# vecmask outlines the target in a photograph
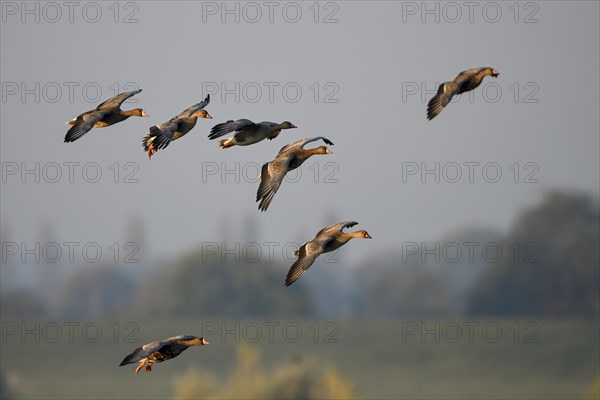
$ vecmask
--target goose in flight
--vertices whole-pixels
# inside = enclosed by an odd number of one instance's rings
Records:
[[[110,126],[123,121],[132,116],[147,117],[149,116],[143,109],[139,108],[123,111],[120,107],[123,102],[129,98],[141,92],[142,88],[134,91],[125,92],[105,101],[92,110],[87,111],[70,120],[65,123],[72,127],[68,131],[64,139],[64,143],[72,142],[80,138],[93,128],[98,128]]]
[[[324,253],[333,251],[344,245],[353,238],[373,239],[365,230],[361,230],[353,232],[343,232],[343,228],[348,228],[358,224],[358,222],[352,221],[346,221],[324,228],[318,232],[313,240],[302,245],[294,254],[298,258],[291,267],[287,275],[285,282],[285,286],[289,286],[299,279],[310,266],[314,263],[318,256]]]
[[[262,211],[266,211],[279,188],[285,176],[288,172],[301,166],[303,162],[313,155],[320,154],[333,154],[325,145],[310,149],[304,149],[305,145],[315,141],[322,140],[329,145],[333,145],[332,141],[322,136],[318,137],[308,138],[296,141],[281,148],[275,159],[273,161],[263,164],[261,172],[261,181],[257,192],[256,201],[260,201],[258,208]]]
[[[204,108],[210,103],[210,94],[203,101],[188,108],[166,122],[159,125],[150,127],[150,132],[145,135],[142,140],[143,149],[147,152],[150,159],[158,150],[166,148],[172,140],[176,140],[187,134],[196,124],[198,118],[205,118],[212,119],[212,117]]]
[[[247,119],[240,119],[238,120],[230,120],[226,122],[215,125],[212,129],[208,137],[211,140],[215,139],[230,133],[235,132],[234,136],[220,141],[219,144],[223,149],[235,146],[247,146],[261,141],[265,139],[272,140],[278,136],[282,129],[287,129],[298,128],[289,121],[285,121],[279,124],[273,122],[265,121],[257,123]]]
[[[137,348],[130,354],[123,359],[119,366],[130,364],[137,362],[139,363],[135,371],[137,375],[142,367],[147,363],[145,370],[148,374],[151,370],[153,363],[159,363],[177,357],[184,351],[193,346],[202,346],[210,343],[202,337],[178,335],[165,340],[152,342]]]
[[[439,114],[448,104],[454,95],[460,94],[475,89],[480,85],[484,77],[487,76],[497,77],[499,73],[498,71],[490,67],[486,67],[482,68],[476,68],[464,71],[463,71],[452,81],[441,83],[435,96],[429,101],[427,111],[427,119],[431,120]]]

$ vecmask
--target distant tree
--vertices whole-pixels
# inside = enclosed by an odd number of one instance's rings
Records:
[[[34,292],[26,289],[18,289],[20,290],[7,291],[3,291],[0,300],[0,314],[4,317],[14,316],[23,317],[38,317],[46,315],[47,310],[44,304]]]
[[[422,265],[400,266],[392,263],[392,266],[368,266],[361,268],[357,271],[357,280],[363,282],[359,304],[356,309],[360,310],[359,315],[371,317],[427,317],[443,315],[449,311],[449,301],[448,286],[434,273],[427,271]],[[362,279],[364,275],[369,275],[368,279]]]
[[[73,271],[57,293],[55,301],[58,313],[65,316],[76,317],[104,317],[114,315],[129,307],[134,295],[134,284],[116,268],[103,266],[80,267]]]
[[[597,318],[599,311],[600,229],[598,200],[587,195],[561,192],[550,192],[541,204],[522,213],[506,238],[502,247],[504,254],[498,263],[489,265],[470,296],[470,313],[480,315],[584,316]]]
[[[201,249],[182,258],[171,267],[150,279],[140,291],[138,301],[146,312],[154,314],[160,313],[173,315],[246,317],[259,316],[305,316],[313,309],[309,292],[300,284],[286,289],[283,285],[288,266],[277,263],[261,262],[251,263],[240,256],[237,263],[234,255],[228,254],[222,259],[220,255],[204,256]]]

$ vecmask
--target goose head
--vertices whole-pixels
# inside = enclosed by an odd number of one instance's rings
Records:
[[[360,230],[353,233],[353,237],[356,238],[368,239],[372,239],[372,238],[368,233],[368,232],[364,230]]]
[[[297,128],[297,126],[288,121],[285,121],[281,123],[280,126],[281,129],[286,129]]]
[[[202,109],[200,110],[198,110],[192,114],[192,117],[201,118],[212,119],[212,117],[206,110]]]
[[[143,109],[139,108],[135,108],[135,109],[124,111],[123,110],[122,114],[128,116],[149,117],[149,113],[148,115]]]
[[[314,149],[313,150],[313,154],[332,154],[334,153],[325,146],[320,146]]]
[[[182,342],[182,344],[189,346],[200,346],[207,345],[210,343],[202,337],[195,337],[193,338]]]

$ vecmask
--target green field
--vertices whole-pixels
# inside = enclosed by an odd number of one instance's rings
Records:
[[[151,374],[134,376],[134,366],[117,367],[122,358],[140,344],[178,334],[202,334],[202,324],[187,320],[143,321],[123,318],[118,320],[119,327],[112,325],[116,320],[97,322],[103,331],[99,336],[94,326],[89,326],[85,340],[82,329],[84,322],[74,328],[72,343],[67,326],[59,322],[61,336],[57,339],[56,325],[40,321],[38,344],[32,332],[21,338],[21,320],[2,321],[1,368],[11,390],[17,398],[145,398],[171,398],[174,391],[173,380],[193,366],[222,380],[235,368],[238,333],[240,342],[251,341],[262,350],[262,362],[267,369],[286,361],[300,357],[315,358],[335,368],[353,387],[358,398],[496,399],[500,398],[557,399],[584,398],[592,394],[599,375],[598,323],[592,321],[520,320],[472,320],[472,338],[465,320],[346,321],[326,326],[327,321],[306,320],[288,324],[280,320],[273,324],[271,339],[266,321],[240,321],[237,329],[233,321],[225,322],[231,332],[222,338],[221,320],[206,321],[205,329],[218,328],[219,334],[206,335],[211,344],[207,347],[190,349],[175,360],[155,365]],[[138,333],[123,326],[129,320],[139,327]],[[130,333],[138,343],[124,343],[125,335]],[[431,332],[421,337],[421,322]],[[26,321],[29,330],[35,331],[35,321]]]

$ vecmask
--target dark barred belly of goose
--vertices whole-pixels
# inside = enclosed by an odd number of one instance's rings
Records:
[[[159,352],[155,352],[151,354],[148,358],[149,361],[157,362],[157,363],[165,361],[176,357],[188,348],[187,347],[179,346],[170,346],[166,347]]]

